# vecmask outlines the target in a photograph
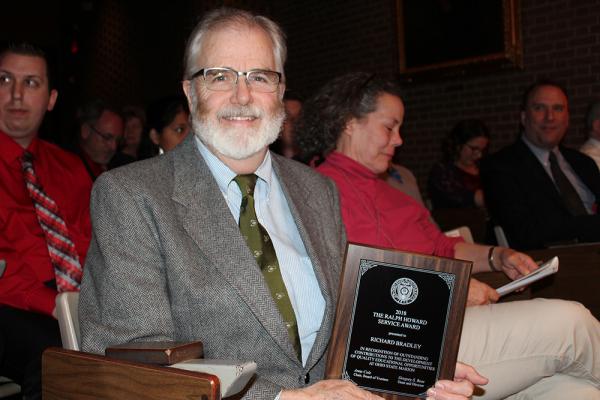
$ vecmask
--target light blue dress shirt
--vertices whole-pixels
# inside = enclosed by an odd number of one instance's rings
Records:
[[[589,189],[581,180],[569,164],[562,155],[557,146],[556,148],[552,150],[556,156],[559,166],[567,178],[576,190],[584,205],[588,214],[592,214],[593,206],[596,201],[594,194]],[[550,166],[549,157],[550,150],[542,148],[536,146],[523,135],[521,138],[542,165],[544,169],[552,181],[554,181]]]
[[[300,235],[277,176],[273,170],[270,152],[267,152],[264,160],[255,172],[258,178],[254,194],[256,214],[260,224],[266,229],[274,245],[283,279],[296,315],[302,350],[302,361],[304,366],[321,325],[325,308],[325,301],[320,290],[313,268]],[[200,152],[217,183],[224,197],[235,220],[239,222],[239,218],[242,195],[238,186],[233,180],[236,174],[221,161],[196,137],[196,143]]]

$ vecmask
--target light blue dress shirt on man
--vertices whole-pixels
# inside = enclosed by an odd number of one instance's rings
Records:
[[[255,209],[259,222],[267,231],[274,245],[283,279],[296,316],[302,350],[302,361],[304,365],[312,348],[323,318],[325,307],[325,302],[319,287],[313,268],[277,177],[272,168],[270,151],[266,153],[265,158],[255,173],[258,177],[254,193]],[[240,208],[242,199],[242,195],[238,186],[233,180],[236,174],[221,161],[196,137],[196,143],[200,152],[217,183],[224,197],[235,220],[239,222]]]

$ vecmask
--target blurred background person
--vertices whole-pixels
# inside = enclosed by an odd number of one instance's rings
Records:
[[[294,133],[295,125],[302,111],[302,104],[303,98],[298,94],[288,90],[284,95],[284,105],[286,116],[282,128],[282,130],[278,138],[270,147],[271,150],[288,158],[296,158],[298,151]]]
[[[435,165],[431,171],[428,181],[428,191],[432,204],[433,209],[444,208],[465,208],[478,207],[483,208],[485,205],[479,169],[479,161],[487,152],[489,141],[489,130],[482,120],[475,119],[461,120],[455,125],[443,142],[443,161]]]
[[[161,154],[172,149],[180,143],[188,134],[190,130],[189,117],[189,110],[187,102],[184,96],[169,96],[160,99],[150,105],[147,111],[147,120],[149,137],[154,147],[154,154]]]
[[[141,152],[143,139],[146,137],[145,133],[146,118],[144,110],[138,106],[125,106],[121,111],[124,122],[123,136],[117,151],[109,163],[109,169],[124,165],[134,161],[146,158]]]
[[[123,119],[117,109],[109,105],[100,99],[94,99],[84,104],[78,111],[79,131],[79,146],[76,152],[83,162],[92,180],[94,180],[103,172],[109,168],[109,163],[116,152],[118,144],[122,138],[124,128]]]
[[[589,107],[586,116],[586,126],[589,136],[588,140],[584,143],[580,149],[580,151],[592,158],[600,169],[600,100],[599,100],[592,103]]]

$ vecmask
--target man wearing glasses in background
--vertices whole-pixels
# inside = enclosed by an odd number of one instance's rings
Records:
[[[239,10],[219,9],[207,14],[192,33],[187,45],[183,87],[189,102],[194,135],[189,135],[178,147],[162,156],[136,163],[103,174],[97,181],[92,196],[93,237],[88,257],[80,303],[82,350],[103,353],[106,347],[120,343],[152,340],[203,341],[205,358],[252,360],[258,364],[257,377],[243,392],[244,399],[379,399],[346,381],[324,379],[325,357],[331,334],[345,239],[335,186],[308,167],[268,152],[268,145],[277,138],[285,114],[283,109],[285,40],[279,27],[271,20]],[[431,398],[456,393],[455,399],[464,399],[472,393],[472,385],[468,380],[443,381]],[[460,364],[458,375],[480,383],[486,382],[471,368]]]
[[[76,151],[82,160],[92,180],[94,180],[102,173],[108,169],[108,164],[116,151],[120,140],[123,134],[123,120],[118,111],[106,104],[101,100],[95,99],[85,104],[78,110],[79,130],[79,147]]]

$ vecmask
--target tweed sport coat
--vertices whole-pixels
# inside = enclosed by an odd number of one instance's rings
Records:
[[[326,305],[324,317],[306,366],[302,366],[295,354],[283,322],[260,272],[216,183],[190,135],[182,144],[167,154],[104,173],[98,178],[93,189],[91,204],[93,235],[84,270],[79,309],[83,351],[101,353],[111,345],[135,341],[177,340],[182,341],[201,340],[204,344],[205,357],[257,362],[257,377],[243,398],[273,399],[281,388],[301,387],[321,379],[324,374],[326,350],[331,336],[345,236],[340,214],[338,194],[333,183],[304,165],[273,155],[273,168],[279,179],[318,280]]]

